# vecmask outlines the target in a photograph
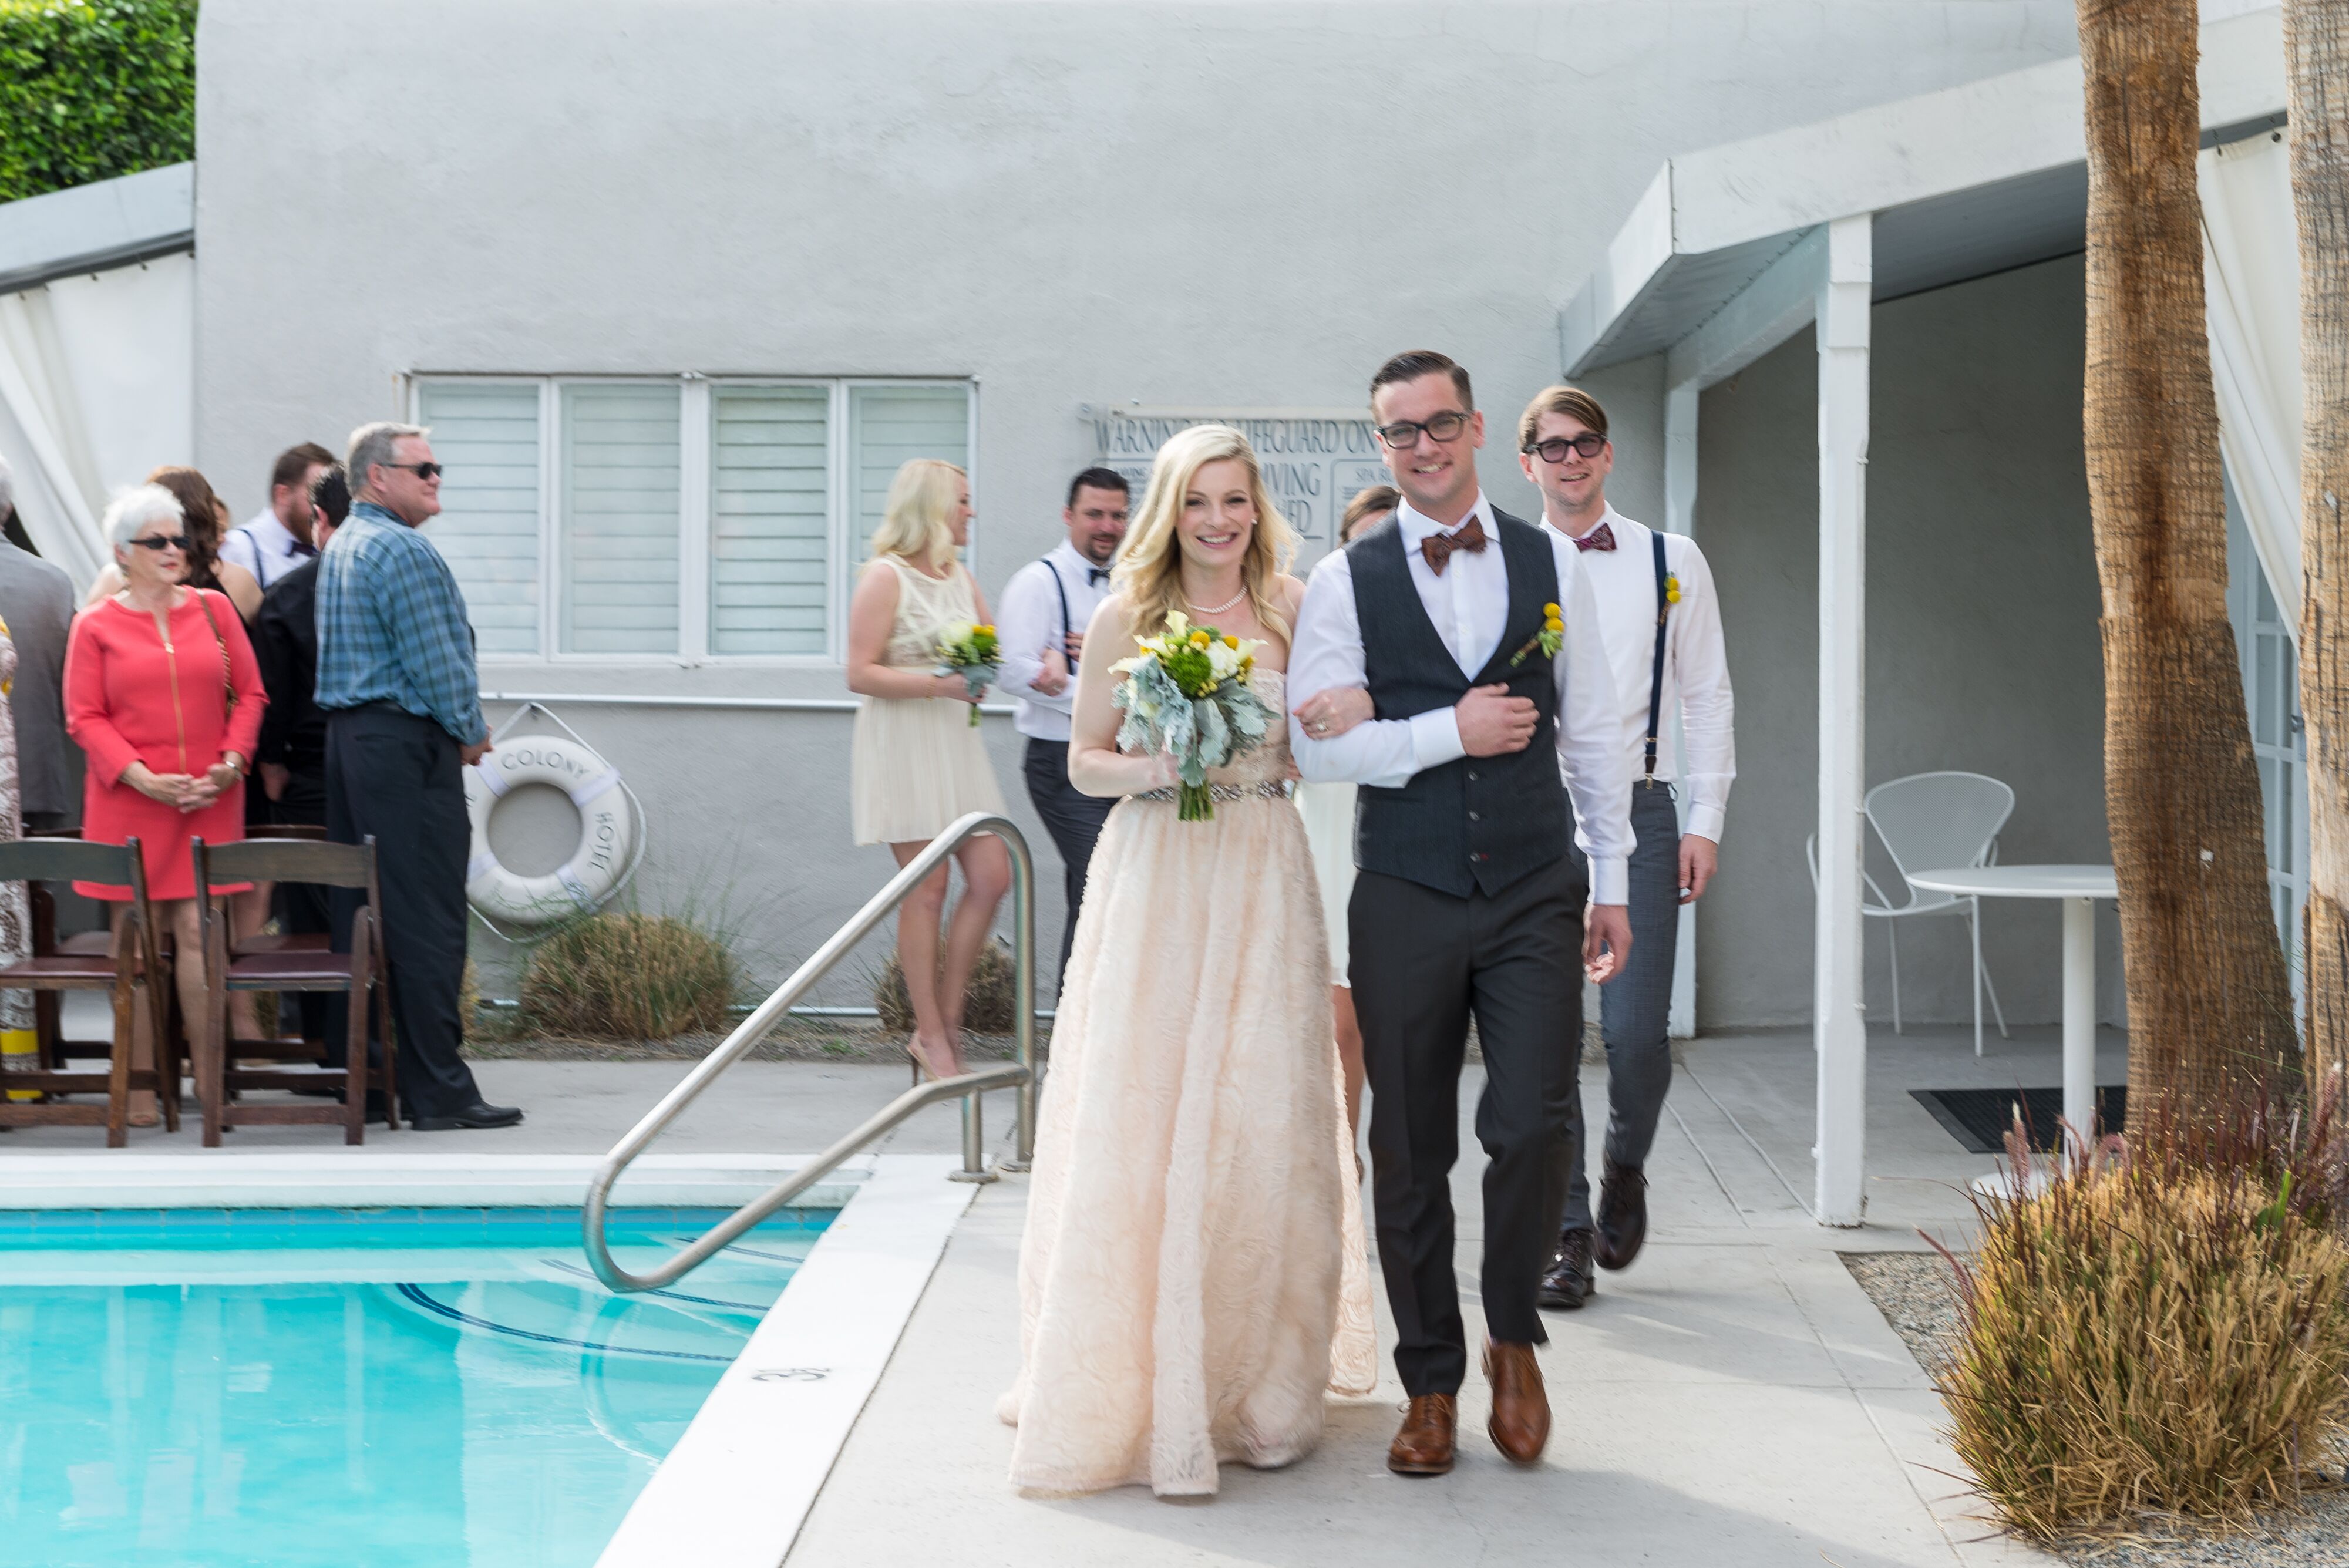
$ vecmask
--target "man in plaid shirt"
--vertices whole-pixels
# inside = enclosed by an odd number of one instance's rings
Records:
[[[463,1027],[459,1006],[468,931],[464,890],[471,832],[460,771],[490,750],[480,705],[472,635],[461,594],[444,560],[418,530],[439,511],[440,468],[421,427],[378,421],[353,432],[347,462],[355,504],[320,558],[316,587],[317,705],[327,719],[326,769],[329,837],[343,843],[376,838],[382,926],[399,1052],[400,1088],[418,1130],[512,1127],[523,1119],[519,1108],[486,1105],[460,1051]],[[338,891],[334,927],[345,950],[360,894]],[[345,1013],[330,1012],[330,1045],[338,1058]]]

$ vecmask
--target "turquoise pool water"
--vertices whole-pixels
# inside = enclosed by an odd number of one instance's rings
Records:
[[[614,1297],[586,1270],[575,1210],[0,1212],[0,1563],[43,1568],[266,1564],[273,1568],[586,1568],[833,1216],[818,1210],[776,1217],[665,1293]],[[614,1217],[615,1252],[637,1268],[716,1222],[719,1210],[628,1210]]]

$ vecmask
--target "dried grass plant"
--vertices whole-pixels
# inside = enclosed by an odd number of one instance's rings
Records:
[[[1015,971],[1010,950],[998,940],[983,944],[976,959],[966,1003],[964,1027],[967,1034],[1010,1034],[1014,1029]],[[898,954],[893,951],[874,981],[874,1002],[883,1027],[892,1033],[911,1034],[915,1023]]]
[[[2241,1523],[2256,1507],[2298,1499],[2349,1394],[2349,1246],[2343,1238],[2349,1179],[2337,1082],[2309,1104],[2266,1096],[2193,1118],[2157,1106],[2129,1140],[2104,1138],[2085,1165],[2034,1163],[2017,1131],[2007,1139],[2014,1188],[1976,1199],[1982,1234],[1971,1262],[1941,1251],[1956,1273],[1962,1323],[1960,1345],[1937,1379],[1952,1421],[1951,1438],[1996,1515],[2010,1530],[2042,1541],[2111,1527],[2147,1511]]]
[[[728,945],[687,919],[631,912],[605,912],[569,922],[535,945],[522,985],[522,1012],[532,1030],[547,1034],[595,1040],[664,1040],[684,1033],[716,1032],[727,1027],[736,976]]]

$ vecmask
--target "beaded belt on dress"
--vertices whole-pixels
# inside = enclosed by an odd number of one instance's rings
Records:
[[[1290,786],[1287,781],[1267,780],[1248,784],[1214,784],[1208,786],[1211,800],[1221,804],[1257,798],[1284,799],[1288,797]],[[1171,786],[1141,793],[1132,797],[1136,800],[1172,803],[1177,799],[1177,789]]]

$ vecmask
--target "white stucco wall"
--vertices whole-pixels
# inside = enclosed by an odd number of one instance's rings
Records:
[[[1079,404],[1352,407],[1375,363],[1399,348],[1439,346],[1469,365],[1501,438],[1485,470],[1503,505],[1532,504],[1505,452],[1516,410],[1557,373],[1555,310],[1666,155],[2073,53],[2069,0],[1433,5],[790,4],[772,0],[208,0],[199,26],[198,458],[241,514],[253,507],[276,450],[396,412],[406,370],[970,375],[981,385],[974,569],[988,589],[1051,541],[1065,478],[1092,455]],[[654,815],[647,901],[683,882],[731,881],[753,960],[771,969],[806,950],[886,875],[885,855],[847,847],[844,718],[598,709],[568,715],[635,779]],[[493,689],[839,696],[836,669],[677,669],[491,666]],[[1635,516],[1661,513],[1660,384],[1651,364],[1592,379],[1619,420],[1618,502]],[[1020,794],[1008,724],[995,746],[1008,794]],[[1047,848],[1046,948],[1059,918]]]

